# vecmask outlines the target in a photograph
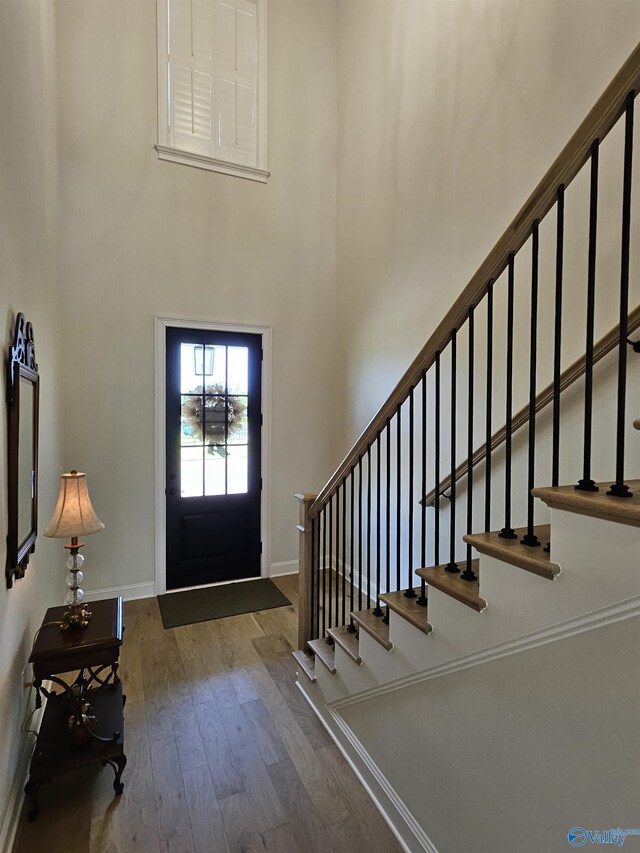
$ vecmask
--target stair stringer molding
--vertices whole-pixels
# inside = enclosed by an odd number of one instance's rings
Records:
[[[385,764],[384,753],[377,753],[385,732],[394,733],[412,691],[424,690],[428,705],[429,683],[434,679],[461,678],[456,674],[490,665],[503,658],[518,655],[526,676],[527,655],[540,646],[554,645],[552,660],[562,660],[577,635],[603,636],[621,621],[640,626],[640,529],[557,510],[552,512],[552,558],[562,565],[562,573],[552,582],[489,557],[480,557],[481,593],[490,604],[480,615],[435,589],[429,588],[429,618],[435,630],[427,637],[392,612],[389,633],[395,648],[389,653],[362,631],[359,649],[364,662],[360,668],[338,648],[335,653],[339,672],[333,677],[319,664],[318,685],[310,685],[302,675],[300,689],[373,796],[374,801],[407,850],[436,850],[432,833],[410,807],[412,787],[405,789],[402,775],[395,779]],[[402,721],[402,740],[389,747],[388,758],[402,754],[401,743],[408,744],[402,763],[408,768],[430,722],[421,712],[416,718]],[[446,743],[463,726],[477,727],[472,708],[451,708],[451,724],[438,735]],[[376,702],[386,702],[385,718],[392,720],[373,733]],[[430,778],[428,755],[424,755],[424,780],[413,780],[427,795]],[[605,668],[599,677],[606,680],[622,670],[619,661]],[[588,822],[576,803],[577,819],[568,818],[567,832],[573,825]],[[465,814],[463,793],[452,790],[452,796],[461,797],[460,821]],[[638,641],[624,652],[628,660],[640,647]],[[528,850],[528,846],[516,847],[512,837],[504,850]],[[566,833],[558,842],[558,849],[566,849]],[[510,694],[508,686],[496,701],[504,701]],[[394,679],[394,655],[401,673]],[[640,729],[640,717],[634,721],[636,737]],[[576,710],[585,705],[576,695]],[[550,663],[548,672],[557,674],[557,667]],[[581,667],[586,662],[579,656],[575,659]],[[564,673],[568,684],[572,673]],[[370,730],[361,722],[369,721]],[[615,826],[624,822],[622,815]]]

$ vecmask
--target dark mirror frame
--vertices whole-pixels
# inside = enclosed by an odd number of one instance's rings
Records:
[[[6,565],[5,570],[7,588],[12,588],[13,580],[24,577],[30,554],[34,552],[37,533],[39,386],[38,366],[35,359],[35,351],[32,324],[25,321],[24,314],[19,313],[16,318],[13,344],[8,348],[7,370],[8,452],[8,521]],[[21,379],[33,384],[33,417],[32,470],[27,477],[19,471],[20,402]],[[28,489],[31,493],[31,523],[29,532],[19,542],[19,499],[20,489]]]

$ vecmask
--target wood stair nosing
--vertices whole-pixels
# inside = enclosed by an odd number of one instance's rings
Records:
[[[311,683],[316,683],[315,666],[315,660],[313,656],[301,650],[296,650],[291,653],[293,657]]]
[[[308,642],[308,647],[315,653],[316,661],[319,659],[333,676],[338,672],[335,665],[335,651],[333,646],[328,644],[324,639],[316,639]]]
[[[551,508],[558,509],[631,526],[640,527],[640,479],[626,481],[632,494],[628,497],[619,497],[607,495],[607,491],[611,488],[612,481],[597,484],[599,488],[597,492],[589,492],[576,489],[574,485],[555,487],[537,487],[532,490],[532,495],[540,499]]]
[[[359,654],[359,641],[356,633],[348,630],[348,626],[340,626],[331,628],[327,631],[334,641],[358,666],[362,664],[362,659]]]
[[[462,573],[450,573],[445,570],[446,563],[441,565],[417,569],[416,574],[421,578],[425,580],[427,584],[450,596],[474,610],[481,612],[487,607],[487,603],[479,594],[479,580],[473,581],[466,581],[461,577]],[[472,568],[479,577],[479,560],[472,560]]]
[[[421,586],[414,589],[416,596],[412,598],[405,595],[404,591],[385,593],[380,596],[380,600],[386,604],[389,608],[407,621],[412,625],[423,633],[429,635],[433,629],[427,618],[428,608],[417,603],[421,593]]]
[[[501,538],[498,532],[481,533],[463,536],[464,541],[474,547],[479,553],[489,556],[547,579],[554,580],[561,571],[560,565],[552,561],[550,554],[543,549],[550,540],[550,524],[536,526],[533,531],[541,543],[541,547],[532,547],[521,544],[521,540],[528,528],[519,528],[515,530],[517,538],[507,539]]]
[[[351,616],[358,626],[368,634],[388,651],[393,650],[393,644],[389,639],[389,626],[384,622],[382,617],[375,616],[372,609],[366,610],[352,612]]]

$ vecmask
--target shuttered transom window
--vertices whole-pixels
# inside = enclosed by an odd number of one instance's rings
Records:
[[[156,147],[160,158],[264,181],[268,175],[266,166],[266,0],[158,0],[159,76],[159,139]]]

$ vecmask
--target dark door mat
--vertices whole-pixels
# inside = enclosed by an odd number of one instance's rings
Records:
[[[173,593],[157,596],[163,623],[165,629],[247,613],[285,606],[292,604],[270,579],[259,579]]]

